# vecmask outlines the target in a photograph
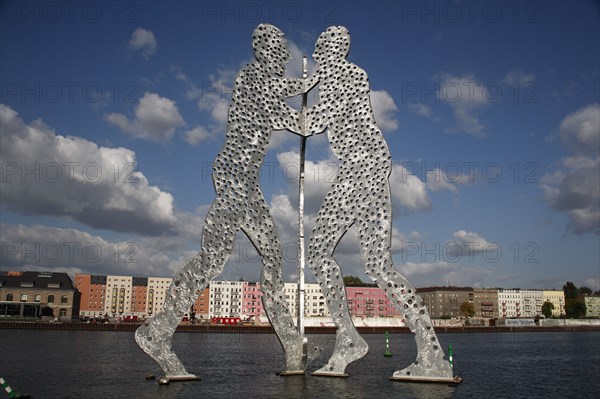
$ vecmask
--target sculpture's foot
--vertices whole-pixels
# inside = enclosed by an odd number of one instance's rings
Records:
[[[287,343],[285,348],[286,366],[286,370],[279,374],[283,376],[288,375],[295,375],[304,374],[307,364],[307,358],[306,351],[307,339],[298,337]]]
[[[345,372],[347,366],[351,363],[365,356],[368,352],[368,345],[356,331],[354,334],[350,334],[352,338],[338,334],[338,335],[334,352],[326,365],[313,373],[311,375],[320,376],[345,377],[348,375]]]
[[[406,380],[428,380],[433,381],[438,380],[448,381],[453,379],[453,375],[452,368],[447,361],[443,359],[439,359],[439,361],[432,363],[426,366],[424,362],[422,363],[416,361],[404,369],[394,372],[391,379]]]
[[[192,374],[188,373],[176,354],[171,351],[170,337],[161,336],[157,330],[148,325],[142,325],[135,331],[135,339],[139,347],[155,361],[161,368],[165,372],[166,376],[191,376]]]

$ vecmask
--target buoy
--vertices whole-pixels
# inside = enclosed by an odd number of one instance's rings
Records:
[[[169,383],[169,379],[164,377],[158,380],[158,384],[161,385],[168,385]]]
[[[392,354],[389,347],[389,335],[387,331],[385,332],[386,344],[386,349],[384,353],[384,356],[387,357],[391,357],[392,355]]]
[[[0,384],[2,387],[7,393],[9,398],[12,399],[30,399],[30,396],[26,394],[19,394],[14,391],[2,377],[0,377]]]
[[[153,380],[155,379],[155,375],[151,373],[147,373],[149,374],[146,374],[145,379],[148,380]]]

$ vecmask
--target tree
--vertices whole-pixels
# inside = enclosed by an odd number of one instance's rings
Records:
[[[359,286],[364,285],[364,282],[359,278],[355,276],[349,275],[343,277],[344,285],[347,286]]]
[[[463,316],[468,317],[473,317],[475,314],[474,304],[470,302],[463,302],[460,306],[460,311]]]
[[[546,301],[545,301],[542,306],[542,314],[547,318],[551,318],[552,316],[552,312],[555,308],[552,302]]]
[[[592,291],[589,287],[581,286],[578,291],[579,295],[592,295]]]
[[[577,298],[566,298],[565,311],[567,318],[585,318],[587,308],[585,304]]]
[[[578,291],[577,287],[571,282],[567,281],[565,285],[563,287],[564,294],[566,299],[571,298],[577,298],[579,294]]]

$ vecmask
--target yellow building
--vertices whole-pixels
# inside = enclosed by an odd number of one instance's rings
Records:
[[[544,290],[543,293],[542,303],[547,302],[545,301],[551,302],[554,306],[552,313],[552,317],[559,317],[565,314],[565,308],[564,310],[565,303],[565,299],[563,290],[557,291],[559,290]]]

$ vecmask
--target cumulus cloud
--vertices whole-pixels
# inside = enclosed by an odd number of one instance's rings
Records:
[[[187,142],[192,145],[196,145],[210,137],[210,133],[202,126],[198,125],[192,129],[185,132],[184,137]]]
[[[409,103],[408,106],[409,110],[414,113],[420,116],[426,117],[428,118],[432,116],[432,112],[431,107],[423,103]]]
[[[498,244],[489,241],[477,233],[460,230],[453,233],[453,238],[444,245],[444,256],[450,259],[463,258],[468,258],[471,262],[475,255],[483,253],[485,254],[485,259],[497,259],[501,254],[501,249]]]
[[[412,174],[401,164],[394,163],[389,180],[392,197],[395,210],[399,210],[401,214],[411,213],[415,211],[426,211],[431,209],[431,200],[427,192],[426,184],[416,176]]]
[[[488,103],[485,90],[485,86],[471,75],[456,76],[445,73],[441,73],[439,77],[441,80],[441,84],[437,94],[439,99],[448,104],[453,110],[456,126],[445,130],[449,133],[464,133],[480,137],[486,135],[486,130],[479,117],[482,107]]]
[[[2,129],[0,154],[2,161],[2,206],[17,213],[32,215],[64,216],[94,228],[153,235],[166,233],[172,229],[176,221],[173,204],[173,195],[149,184],[144,174],[136,169],[136,157],[134,152],[128,149],[103,147],[80,137],[67,137],[57,134],[39,120],[27,125],[13,109],[0,103],[0,122]]]
[[[527,73],[519,69],[513,69],[506,74],[501,81],[501,83],[514,88],[524,88],[529,85],[535,82],[535,75]]]
[[[600,148],[600,104],[596,103],[587,106],[577,111],[567,115],[561,122],[559,132],[559,137],[575,154],[597,155]]]
[[[441,261],[442,262],[429,263],[421,262],[423,263],[406,262],[398,267],[399,271],[410,280],[412,284],[419,287],[432,286],[463,286],[480,287],[485,286],[485,278],[491,274],[491,271],[480,267],[472,268],[456,263]]]
[[[392,131],[398,129],[398,121],[396,117],[396,114],[398,110],[396,105],[391,95],[384,90],[371,90],[370,95],[370,99],[372,106],[375,119],[379,128],[383,131]]]
[[[572,151],[573,155],[562,159],[560,163],[560,169],[545,174],[540,180],[540,185],[545,199],[549,206],[556,211],[563,212],[569,217],[568,230],[576,234],[593,233],[600,236],[600,105],[594,103],[568,115],[561,122],[558,136],[567,147]]]
[[[174,101],[154,93],[146,92],[139,102],[135,110],[135,118],[131,120],[124,115],[119,113],[113,113],[105,115],[105,120],[116,126],[122,131],[136,138],[145,139],[152,141],[163,141],[171,139],[176,128],[186,125]]]
[[[180,219],[183,225],[187,219],[188,228],[184,228],[179,236],[161,237],[133,237],[127,240],[111,240],[73,228],[63,228],[38,225],[27,226],[23,225],[1,224],[0,251],[1,263],[17,270],[47,270],[68,272],[72,274],[79,273],[148,276],[170,277],[186,263],[198,251],[188,250],[189,239],[193,237],[198,240],[199,235],[188,235],[193,231],[197,233],[202,226],[198,215],[186,215]]]
[[[461,173],[454,175],[449,174],[448,170],[444,170],[436,167],[434,170],[427,171],[426,177],[427,175],[426,183],[427,187],[430,191],[435,192],[443,190],[447,190],[456,193],[458,192],[457,185],[465,185],[471,183],[473,180],[473,176]]]
[[[129,46],[132,50],[141,52],[143,58],[147,60],[155,53],[158,47],[158,44],[152,31],[144,29],[140,27],[136,29],[133,33],[129,42]]]

